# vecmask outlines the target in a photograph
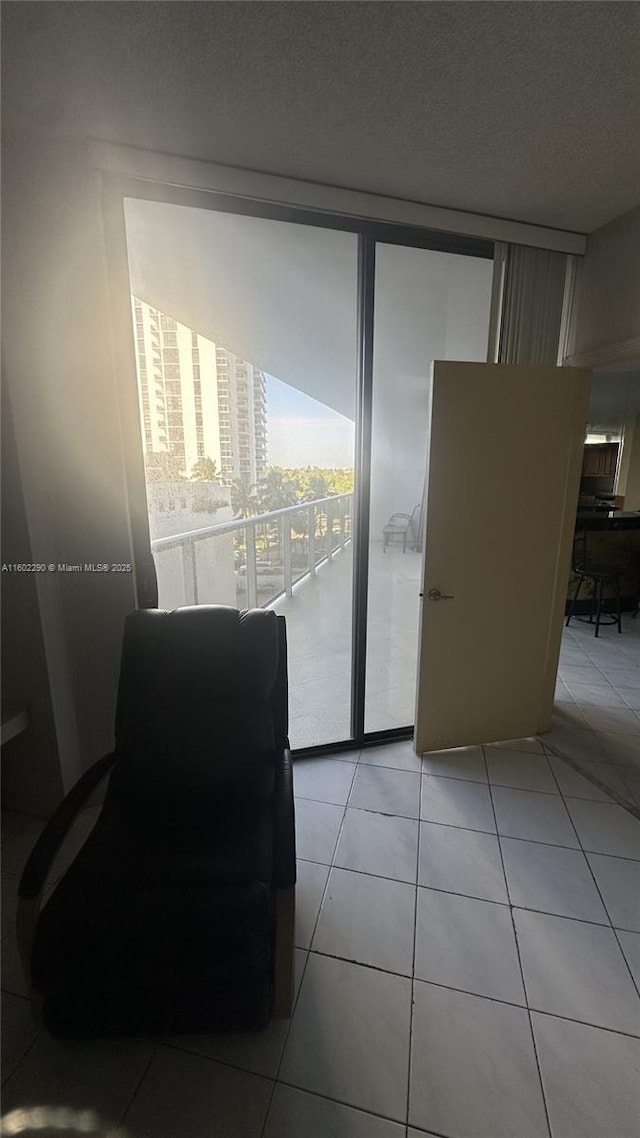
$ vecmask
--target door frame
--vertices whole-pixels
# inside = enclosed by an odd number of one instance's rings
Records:
[[[375,303],[375,256],[377,242],[493,260],[495,241],[398,223],[379,221],[238,196],[213,190],[187,188],[138,177],[101,171],[104,237],[109,277],[113,337],[112,346],[117,382],[136,599],[139,608],[158,607],[158,592],[149,528],[143,456],[140,433],[134,341],[130,309],[130,294],[124,201],[131,198],[254,217],[353,233],[358,236],[358,265],[356,385],[356,430],[354,454],[354,483],[351,672],[351,739],[297,749],[295,755],[333,753],[412,736],[413,725],[373,732],[364,732],[365,712],[369,561],[369,522],[373,389],[373,346]]]

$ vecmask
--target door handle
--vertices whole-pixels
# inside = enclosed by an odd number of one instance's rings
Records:
[[[445,594],[441,593],[439,589],[434,588],[428,591],[427,596],[430,601],[438,601],[446,599],[454,599],[454,596],[450,594]]]

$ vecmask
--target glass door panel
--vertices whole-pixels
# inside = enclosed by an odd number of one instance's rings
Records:
[[[350,738],[352,565],[351,522],[353,510],[358,258],[356,234],[230,213],[128,198],[124,199],[140,417],[152,549],[158,578],[160,608],[209,603],[274,609],[286,616],[289,646],[290,734],[293,748],[338,742]]]
[[[419,620],[423,498],[427,442],[427,386],[432,359],[486,361],[493,261],[480,258],[381,243],[376,246],[368,609],[365,708],[365,733],[413,725]]]

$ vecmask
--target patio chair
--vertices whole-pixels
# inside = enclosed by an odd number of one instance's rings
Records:
[[[284,618],[266,610],[240,611],[222,606],[200,606],[169,611],[135,611],[126,620],[116,718],[115,750],[88,770],[51,818],[27,862],[19,887],[18,935],[27,983],[48,1030],[57,1037],[76,1037],[263,1029],[272,1014],[287,1017],[292,1007],[295,850],[291,757],[288,749],[286,638]],[[56,852],[88,794],[108,772],[110,783],[96,826],[40,913],[38,902]]]
[[[420,517],[422,508],[420,503],[413,507],[411,514],[401,513],[393,513],[383,529],[383,552],[387,551],[387,546],[391,543],[397,541],[402,543],[404,554],[408,547],[418,551],[420,547]]]

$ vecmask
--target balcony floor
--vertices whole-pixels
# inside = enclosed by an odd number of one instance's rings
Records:
[[[304,579],[294,588],[293,598],[281,597],[271,606],[287,619],[290,691],[290,737],[294,748],[349,739],[352,614],[352,553],[350,545],[320,567],[314,577]],[[413,551],[402,552],[398,546],[383,553],[381,543],[370,546],[369,611],[365,729],[370,732],[413,724],[418,632],[421,556]]]

